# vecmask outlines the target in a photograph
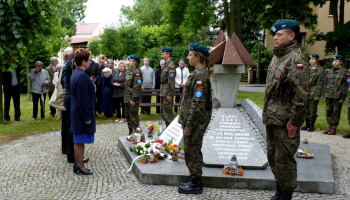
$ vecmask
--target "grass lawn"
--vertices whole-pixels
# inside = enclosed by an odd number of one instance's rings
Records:
[[[21,109],[22,115],[21,117],[22,121],[18,122],[14,120],[14,110],[11,102],[10,111],[11,121],[7,122],[0,123],[0,145],[16,139],[26,136],[61,129],[61,119],[57,120],[56,121],[57,115],[52,118],[49,114],[49,104],[47,98],[45,105],[45,114],[46,118],[42,120],[39,116],[36,120],[32,120],[32,102],[26,102],[26,94],[21,94]],[[239,91],[238,96],[238,100],[242,100],[246,98],[251,99],[255,103],[262,109],[263,105],[264,93],[248,92]],[[322,100],[320,100],[318,112],[319,116],[316,122],[315,129],[325,130],[328,126],[325,115],[325,102]],[[342,114],[339,126],[337,130],[341,133],[345,133],[349,132],[349,127],[347,119],[347,107],[346,102],[342,109]],[[158,120],[162,119],[161,115],[156,113],[156,108],[152,106],[150,115],[139,115],[140,120]],[[96,124],[113,123],[114,120],[104,118],[103,113],[97,117]],[[156,97],[152,97],[152,102],[156,102]]]

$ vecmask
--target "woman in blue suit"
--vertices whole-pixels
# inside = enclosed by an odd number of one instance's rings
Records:
[[[71,106],[71,129],[73,134],[75,161],[76,162],[73,167],[74,173],[78,174],[78,171],[84,175],[91,175],[93,174],[89,169],[85,168],[83,158],[84,160],[84,144],[90,144],[94,142],[94,133],[96,132],[95,113],[95,87],[93,83],[89,77],[84,71],[89,68],[90,62],[89,58],[90,54],[88,50],[80,48],[75,53],[74,59],[76,63],[76,68],[73,73],[70,80]]]

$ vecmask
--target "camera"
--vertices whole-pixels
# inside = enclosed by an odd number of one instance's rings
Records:
[[[105,59],[105,56],[102,56],[102,59]]]

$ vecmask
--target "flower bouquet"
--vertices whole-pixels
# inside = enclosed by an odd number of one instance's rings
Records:
[[[130,147],[130,151],[137,153],[139,155],[152,155],[152,154],[159,159],[162,158],[166,158],[167,156],[166,152],[164,147],[168,144],[162,142],[164,141],[161,140],[149,140],[146,142],[140,142],[138,143],[134,142],[132,143],[136,146],[132,147]],[[147,160],[146,158],[145,160]]]
[[[304,152],[304,150],[300,149],[298,149],[295,155],[297,157],[301,158],[305,158],[309,159],[314,157],[314,154],[310,153],[312,152],[308,150]]]
[[[244,175],[244,171],[240,166],[237,171],[232,171],[229,166],[224,166],[223,170],[222,168],[222,173],[230,175],[230,176],[235,175],[243,176]]]
[[[179,146],[175,144],[172,144],[172,140],[173,142],[172,138],[171,140],[169,140],[167,145],[165,147],[165,151],[169,153],[172,157],[173,162],[174,161],[177,161],[178,159],[178,154],[183,147],[183,146],[182,144],[179,148]]]
[[[159,126],[160,125],[156,122],[152,123],[149,121],[148,121],[145,123],[146,129],[150,135],[151,132],[153,134],[154,132],[158,132]]]

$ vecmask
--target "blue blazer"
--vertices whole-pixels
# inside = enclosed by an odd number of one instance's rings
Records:
[[[80,134],[78,133],[92,134],[96,132],[95,109],[95,87],[93,83],[89,77],[82,69],[76,68],[73,73],[70,80],[71,107],[71,132]],[[92,121],[90,125],[84,124],[88,121]]]

